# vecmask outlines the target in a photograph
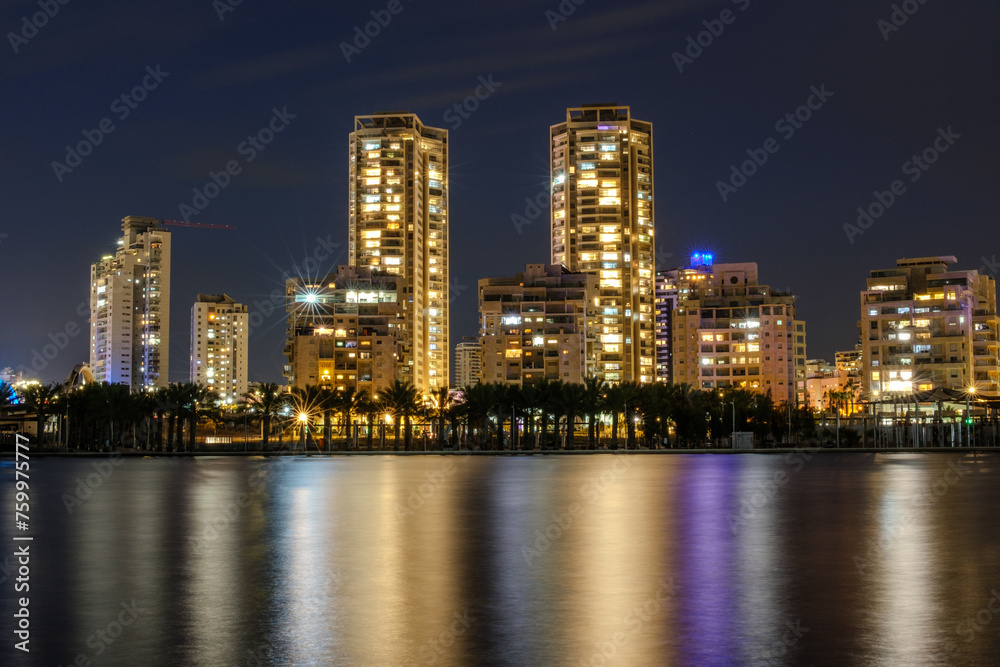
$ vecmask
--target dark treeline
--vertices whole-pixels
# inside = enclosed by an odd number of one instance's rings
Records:
[[[423,400],[415,386],[398,381],[376,396],[349,388],[342,391],[313,385],[288,391],[276,384],[258,384],[236,405],[222,406],[216,393],[190,383],[173,384],[153,392],[131,391],[123,385],[89,384],[63,394],[57,385],[32,385],[23,390],[22,407],[35,417],[39,431],[50,444],[85,450],[126,447],[152,451],[195,451],[200,426],[211,422],[215,428],[253,428],[254,437],[264,449],[299,443],[308,450],[345,448],[349,442],[362,449],[410,450],[427,448],[476,447],[483,449],[546,449],[699,448],[708,445],[726,445],[733,430],[754,433],[758,446],[768,443],[788,444],[815,437],[815,422],[810,410],[776,403],[770,396],[741,389],[699,390],[686,385],[620,383],[612,385],[592,378],[580,385],[546,380],[523,387],[500,384],[478,384],[453,392],[441,390]],[[14,397],[9,388],[0,387],[0,409]],[[44,436],[43,425],[51,421],[55,432]]]

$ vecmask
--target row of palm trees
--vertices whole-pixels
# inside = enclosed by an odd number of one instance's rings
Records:
[[[833,387],[824,393],[828,406],[834,413],[838,413],[850,416],[856,413],[857,409],[856,405],[860,402],[861,386],[852,378],[848,383],[843,386],[835,389]]]
[[[45,444],[71,445],[82,449],[91,450],[130,446],[135,448],[180,451],[193,446],[197,437],[198,424],[205,419],[221,419],[217,394],[209,389],[190,383],[171,384],[154,392],[133,391],[124,385],[104,383],[90,383],[65,393],[59,384],[29,384],[19,392],[19,407],[35,417],[38,442]],[[8,387],[0,386],[0,410],[10,410],[15,393]],[[49,443],[45,425],[54,419],[54,443]],[[188,438],[184,441],[183,432],[187,424]]]
[[[158,451],[187,451],[195,448],[199,424],[209,420],[218,424],[242,420],[259,428],[261,445],[267,450],[275,434],[281,444],[286,434],[297,434],[304,449],[332,449],[335,443],[355,442],[369,450],[387,443],[390,428],[393,449],[411,450],[418,429],[434,448],[466,446],[486,449],[621,448],[700,447],[711,441],[722,442],[733,431],[753,431],[759,440],[787,441],[788,436],[811,436],[815,426],[808,409],[775,404],[771,397],[741,389],[699,390],[686,385],[620,383],[612,385],[593,377],[581,384],[545,380],[524,387],[481,383],[452,392],[442,388],[424,400],[415,386],[398,380],[378,394],[351,388],[340,390],[312,385],[287,391],[277,384],[259,383],[234,406],[220,406],[218,394],[192,383],[177,383],[153,392],[133,392],[123,385],[89,384],[64,394],[57,385],[31,385],[21,392],[22,407],[36,416],[39,435],[44,438],[45,424],[55,418],[55,444],[91,449],[125,446]],[[0,410],[5,403],[6,390],[0,384]]]
[[[710,442],[720,443],[734,431],[753,431],[759,440],[788,441],[789,434],[811,436],[814,428],[812,416],[808,410],[775,404],[771,397],[742,389],[698,390],[686,384],[640,384],[628,382],[610,385],[597,378],[588,378],[582,385],[547,380],[525,387],[496,384],[481,384],[463,389],[463,401],[454,408],[465,419],[466,432],[471,440],[487,448],[496,446],[520,449],[551,448],[622,448],[700,447]]]

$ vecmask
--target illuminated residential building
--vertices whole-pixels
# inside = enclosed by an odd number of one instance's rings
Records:
[[[459,388],[476,385],[482,378],[482,348],[479,342],[466,341],[458,344],[455,351],[455,378],[454,387]]]
[[[806,372],[807,402],[810,408],[816,411],[824,411],[831,406],[830,391],[839,392],[843,384],[835,365],[821,359],[814,359],[806,361]]]
[[[150,390],[168,386],[169,353],[171,234],[155,218],[128,216],[122,220],[123,235],[114,252],[91,265],[90,314],[90,368],[96,381]]]
[[[190,374],[191,382],[215,391],[224,405],[236,404],[248,390],[248,341],[249,335],[247,306],[238,303],[226,295],[211,295],[199,294],[191,310],[191,341]]]
[[[355,129],[350,136],[350,168],[349,249],[351,266],[366,267],[400,276],[400,293],[404,319],[398,331],[401,343],[401,380],[410,382],[425,394],[449,385],[449,323],[448,130],[424,126],[416,115],[408,112],[388,112],[355,117]]]
[[[386,389],[400,376],[400,331],[403,325],[402,293],[403,277],[367,267],[339,266],[338,272],[314,283],[300,277],[286,280],[288,330],[285,352],[288,361],[284,370],[290,386],[303,388],[309,384],[339,390],[350,388],[367,391],[373,396]]]
[[[484,383],[502,383],[524,386],[546,379],[578,384],[591,375],[600,377],[596,354],[599,302],[598,278],[590,274],[571,272],[562,265],[528,264],[524,272],[508,277],[487,278],[479,281],[479,309],[481,322],[482,376]]]
[[[692,256],[691,266],[676,271],[678,302],[673,324],[674,382],[688,384],[698,389],[743,388],[770,395],[776,402],[806,403],[806,340],[805,323],[797,319],[794,295],[772,291],[770,286],[758,284],[758,269],[755,263],[715,264],[712,255]]]
[[[858,345],[855,350],[845,351],[839,351],[835,353],[835,363],[837,371],[843,376],[854,379],[859,385],[864,372],[863,363],[863,354],[861,345]]]
[[[552,206],[551,211],[551,263],[564,265],[569,269],[598,277],[600,326],[596,348],[598,372],[609,382],[627,381],[650,382],[656,380],[656,354],[654,302],[654,224],[652,124],[632,118],[628,107],[610,104],[567,109],[566,120],[550,128]]]
[[[673,331],[673,314],[678,302],[678,294],[676,282],[677,270],[662,270],[656,272],[655,291],[655,332],[656,354],[656,378],[657,382],[673,383],[672,335]]]
[[[975,270],[959,270],[951,268],[958,260],[952,256],[898,259],[896,268],[870,271],[865,290],[861,292],[861,329],[864,391],[872,398],[899,396],[942,388],[995,398],[999,396],[1000,364],[998,357],[998,320],[996,306],[996,285],[994,279]]]

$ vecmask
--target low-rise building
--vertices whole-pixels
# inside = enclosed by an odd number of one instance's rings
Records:
[[[396,378],[401,378],[399,333],[403,315],[402,302],[402,277],[366,267],[339,266],[337,272],[315,282],[298,278],[288,279],[286,283],[288,330],[285,351],[288,361],[284,370],[290,386],[318,385],[340,390],[350,387],[375,395],[391,386]]]
[[[482,378],[482,345],[477,341],[466,341],[456,345],[455,356],[455,381],[453,386],[457,388],[472,386],[480,382]]]
[[[480,340],[482,348],[482,375],[484,383],[495,382],[524,386],[546,379],[578,384],[591,376],[601,376],[595,346],[600,331],[598,278],[590,274],[572,272],[560,265],[528,264],[524,272],[508,277],[487,278],[479,281]],[[609,352],[607,342],[603,351]]]
[[[954,256],[899,259],[895,268],[871,271],[861,295],[862,383],[866,397],[879,400],[939,389],[963,392],[986,398],[1000,398],[1000,348],[996,302],[996,284],[993,278],[976,270],[960,270],[951,267],[958,262]]]
[[[775,401],[801,405],[807,401],[805,321],[797,319],[794,295],[771,290],[769,286],[759,284],[757,263],[715,264],[712,255],[694,255],[690,267],[675,271],[678,299],[673,325],[674,383],[686,383],[698,389],[742,388],[771,395]]]

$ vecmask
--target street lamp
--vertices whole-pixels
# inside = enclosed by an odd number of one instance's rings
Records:
[[[299,440],[304,452],[305,452],[305,435],[307,426],[308,418],[307,414],[303,412],[298,414],[298,420],[300,424],[300,438]]]
[[[976,392],[976,386],[970,386],[967,392],[966,399],[966,410],[965,414],[966,430],[966,440],[967,446],[971,446],[972,443],[971,438],[971,432],[973,421],[971,414],[971,398]]]

